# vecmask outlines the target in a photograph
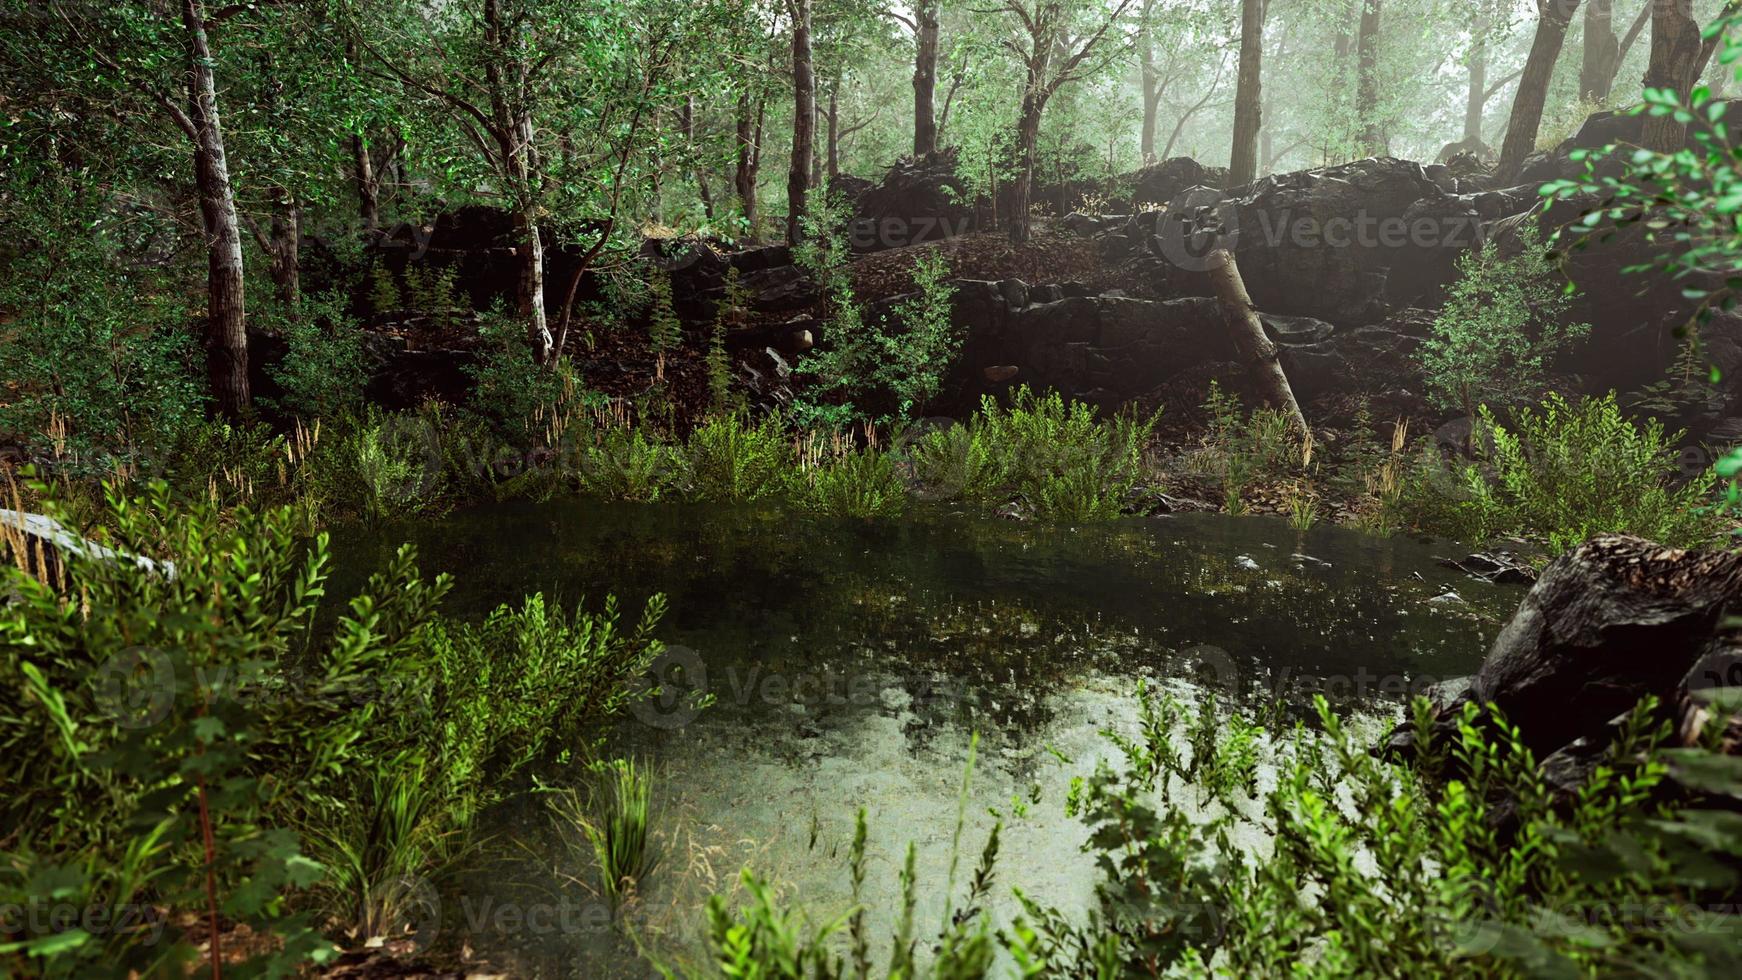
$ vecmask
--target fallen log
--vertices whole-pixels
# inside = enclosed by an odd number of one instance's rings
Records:
[[[1278,348],[1267,335],[1232,254],[1227,249],[1217,249],[1208,256],[1207,271],[1215,294],[1223,309],[1236,350],[1246,365],[1259,394],[1271,407],[1287,414],[1300,433],[1307,433],[1309,429],[1280,362]]]

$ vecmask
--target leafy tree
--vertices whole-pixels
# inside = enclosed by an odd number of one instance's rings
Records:
[[[1462,410],[1474,424],[1477,405],[1486,402],[1509,403],[1536,395],[1544,384],[1546,371],[1555,355],[1589,334],[1589,325],[1563,323],[1572,302],[1533,223],[1519,226],[1515,255],[1504,254],[1498,242],[1490,242],[1459,259],[1459,279],[1453,284],[1421,353],[1431,393],[1443,407]]]

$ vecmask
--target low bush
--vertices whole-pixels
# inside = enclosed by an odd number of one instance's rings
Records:
[[[1064,807],[1087,826],[1085,853],[1101,871],[1093,908],[1084,920],[1015,892],[1023,913],[994,932],[984,910],[1002,824],[994,823],[983,860],[964,897],[955,896],[953,874],[941,898],[946,912],[928,962],[915,963],[913,849],[901,878],[903,902],[891,942],[871,942],[854,911],[813,935],[795,927],[807,919],[772,896],[774,889],[745,871],[748,900],[734,911],[718,898],[710,907],[716,976],[780,975],[777,963],[807,963],[818,976],[868,975],[872,948],[889,949],[889,974],[983,978],[1001,958],[1021,976],[1496,976],[1711,975],[1742,970],[1742,919],[1730,904],[1742,861],[1734,836],[1742,823],[1721,801],[1742,792],[1742,772],[1707,739],[1699,748],[1669,748],[1669,727],[1648,700],[1624,718],[1611,745],[1573,787],[1551,787],[1517,730],[1492,710],[1465,706],[1447,752],[1432,747],[1433,711],[1424,700],[1413,705],[1417,765],[1383,761],[1367,751],[1375,728],[1339,717],[1319,698],[1315,731],[1302,726],[1271,736],[1261,722],[1220,715],[1213,699],[1201,699],[1195,715],[1175,701],[1143,692],[1136,733],[1111,735],[1123,758],[1073,782]],[[848,865],[856,901],[864,877],[862,817]],[[830,933],[849,922],[852,971],[845,969]]]
[[[606,499],[637,502],[655,502],[679,487],[683,480],[685,459],[678,449],[649,436],[643,430],[625,425],[608,424],[600,427],[575,453],[576,481],[581,492]]]
[[[796,466],[794,449],[778,419],[769,418],[754,423],[741,413],[713,418],[692,432],[686,446],[686,494],[691,499],[700,501],[745,502],[771,497],[785,491]]]
[[[1409,521],[1423,530],[1471,540],[1510,534],[1539,540],[1557,554],[1602,533],[1631,533],[1673,546],[1693,546],[1712,542],[1719,530],[1713,514],[1718,481],[1715,472],[1683,473],[1676,447],[1681,434],[1668,434],[1655,419],[1635,423],[1622,412],[1614,396],[1573,402],[1555,393],[1538,408],[1518,411],[1508,426],[1487,409],[1482,410],[1477,460],[1458,469],[1447,469],[1430,447],[1412,474],[1399,508]]]
[[[1056,392],[1039,397],[1025,386],[1016,390],[1007,409],[988,396],[976,416],[964,426],[933,432],[911,449],[918,479],[938,497],[1002,504],[1014,501],[1038,518],[1053,520],[1101,520],[1119,517],[1131,492],[1145,476],[1144,451],[1158,419],[1123,415],[1104,421],[1086,404],[1065,402]]]
[[[179,504],[161,482],[142,497],[110,496],[96,539],[139,559],[68,555],[61,590],[8,565],[0,571],[0,594],[12,596],[0,621],[0,745],[5,751],[0,907],[139,910],[139,920],[98,931],[64,918],[29,916],[0,923],[0,970],[62,976],[179,974],[198,953],[183,937],[184,916],[273,934],[275,942],[249,945],[250,968],[281,974],[334,955],[320,931],[334,929],[356,941],[399,935],[410,912],[429,899],[414,883],[434,879],[469,851],[477,812],[523,787],[516,774],[585,738],[591,727],[636,698],[628,686],[661,651],[651,635],[665,608],[656,597],[633,627],[622,627],[613,599],[597,614],[552,611],[536,596],[474,624],[444,621],[435,612],[450,582],[421,576],[405,548],[322,628],[314,627],[327,576],[326,538],[303,539],[292,511]]]
[[[283,390],[277,404],[289,414],[312,422],[316,420],[334,421],[360,413],[370,373],[364,359],[363,334],[358,324],[344,312],[344,298],[334,293],[305,297],[296,316],[274,318],[287,347],[283,359],[268,370],[272,380]]]
[[[907,488],[892,457],[872,446],[859,452],[849,452],[824,461],[806,470],[799,480],[797,492],[800,506],[813,514],[866,520],[899,516],[906,508],[908,500]]]

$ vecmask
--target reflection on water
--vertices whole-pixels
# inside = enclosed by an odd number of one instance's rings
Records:
[[[474,614],[537,590],[567,602],[616,592],[631,611],[655,591],[671,598],[663,634],[684,680],[716,702],[698,715],[675,701],[647,705],[614,732],[611,751],[641,755],[657,768],[668,853],[637,922],[673,957],[691,948],[706,893],[731,889],[748,861],[827,921],[850,907],[845,855],[856,808],[866,807],[872,824],[867,892],[874,935],[886,935],[906,842],[918,843],[922,897],[942,892],[970,736],[982,739],[967,812],[963,865],[971,864],[997,809],[1007,820],[1000,885],[1070,909],[1088,902],[1093,870],[1080,853],[1082,830],[1062,815],[1063,788],[1107,755],[1100,730],[1131,730],[1135,681],[1212,683],[1245,699],[1305,704],[1316,689],[1346,701],[1394,700],[1413,686],[1470,672],[1521,592],[1477,584],[1437,565],[1445,550],[1410,539],[1377,539],[1330,527],[1299,535],[1279,521],[1198,516],[1057,529],[923,510],[896,524],[820,522],[769,509],[564,503],[487,508],[436,522],[340,540],[338,568],[360,575],[402,539],[417,543],[424,567],[458,575],[454,611]],[[601,917],[563,878],[589,876],[556,848],[540,808],[500,815],[517,867],[463,882],[468,928],[487,949],[491,932],[513,936],[510,948],[551,975],[643,974]],[[564,905],[547,929],[494,921],[504,907]],[[921,901],[921,923],[942,909]],[[503,881],[533,882],[510,893]]]

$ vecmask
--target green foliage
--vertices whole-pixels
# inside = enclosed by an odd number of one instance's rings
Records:
[[[427,648],[441,714],[432,729],[444,733],[439,752],[429,753],[450,796],[477,797],[559,746],[567,749],[584,726],[613,715],[628,703],[627,683],[641,674],[664,649],[652,636],[666,609],[663,596],[652,597],[633,628],[622,625],[615,597],[607,597],[599,614],[550,608],[541,595],[533,595],[518,607],[500,606],[480,624],[439,622],[431,630]]]
[[[1310,438],[1298,430],[1288,415],[1280,410],[1261,409],[1245,415],[1238,399],[1212,379],[1203,408],[1207,426],[1202,444],[1189,459],[1190,467],[1218,478],[1223,488],[1225,509],[1235,515],[1245,512],[1244,492],[1256,481],[1285,479],[1301,472],[1310,462]]]
[[[370,268],[370,307],[377,316],[398,312],[404,308],[405,302],[400,289],[392,271],[384,264],[378,262]]]
[[[305,297],[297,315],[283,319],[280,326],[287,349],[282,361],[270,369],[271,378],[283,391],[279,404],[289,413],[308,420],[321,419],[336,420],[360,411],[369,375],[363,344],[363,335],[358,325],[343,312],[343,298],[334,293]]]
[[[939,394],[944,379],[958,355],[963,337],[951,321],[955,288],[947,282],[951,270],[941,250],[925,250],[916,258],[913,273],[917,295],[897,305],[894,318],[905,330],[899,334],[884,330],[877,335],[884,352],[878,378],[896,400],[898,418],[915,418]]]
[[[861,906],[820,926],[812,926],[802,911],[785,909],[769,883],[745,867],[740,878],[749,901],[734,911],[719,894],[710,898],[707,909],[713,969],[690,976],[813,978],[831,980],[870,977],[873,961]],[[988,834],[974,873],[960,899],[955,897],[957,871],[977,738],[971,742],[951,845],[949,873],[942,890],[945,900],[941,923],[929,942],[930,960],[923,965],[923,974],[941,980],[967,980],[989,976],[998,948],[985,906],[995,881],[995,869],[1001,849],[1002,822],[995,823]],[[922,976],[915,912],[918,905],[917,850],[910,842],[899,878],[902,897],[884,975],[892,978]],[[856,816],[854,840],[849,851],[849,874],[857,907],[865,876],[866,815],[862,807]],[[850,966],[834,949],[833,938],[845,924],[849,930]]]
[[[176,505],[160,483],[139,499],[112,493],[97,538],[123,555],[73,554],[64,595],[8,566],[0,590],[13,598],[0,622],[0,745],[8,750],[0,815],[9,830],[0,859],[0,904],[33,909],[74,908],[79,915],[9,920],[0,936],[0,965],[31,955],[30,973],[57,975],[160,975],[191,954],[156,910],[196,911],[275,933],[283,945],[260,954],[280,967],[331,957],[333,948],[314,931],[317,915],[356,941],[397,935],[428,896],[420,882],[438,881],[475,841],[474,816],[516,791],[516,775],[578,741],[637,696],[628,689],[662,651],[652,634],[666,607],[656,596],[633,627],[621,626],[614,598],[597,613],[552,611],[538,595],[470,625],[435,618],[448,579],[423,580],[405,548],[318,632],[314,624],[327,573],[326,537],[306,543],[291,512]]]
[[[445,326],[451,324],[454,316],[465,304],[460,296],[457,283],[459,269],[456,265],[435,266],[424,264],[410,264],[405,271],[405,301],[413,311],[434,316],[438,324]]]
[[[732,364],[726,345],[727,336],[734,329],[743,327],[747,323],[750,310],[750,293],[743,284],[737,267],[728,270],[725,280],[725,291],[714,318],[706,361],[710,399],[710,408],[714,413],[729,412],[737,408],[731,387]]]
[[[1014,501],[1036,518],[1074,522],[1118,518],[1129,496],[1144,476],[1144,450],[1159,417],[1141,419],[1127,415],[1101,421],[1094,409],[1081,403],[1067,404],[1056,392],[1038,397],[1024,385],[1015,392],[1007,410],[988,397],[975,417],[963,426],[932,433],[913,447],[912,454],[918,479],[940,497],[1002,504]]]
[[[531,357],[519,326],[510,318],[494,313],[482,329],[483,344],[477,363],[467,369],[476,383],[467,406],[490,425],[495,434],[510,446],[523,451],[542,443],[552,422],[563,414],[570,403],[587,399],[566,359],[542,366]]]
[[[7,194],[21,193],[24,199],[6,202],[18,215],[9,235],[19,247],[0,273],[0,311],[5,311],[0,331],[0,432],[25,440],[34,450],[83,460],[102,473],[113,457],[162,461],[177,439],[203,418],[203,366],[190,325],[192,319],[172,277],[128,263],[121,243],[90,227],[95,218],[78,188],[60,187],[39,191],[11,183]]]
[[[443,474],[432,448],[437,435],[417,415],[390,415],[373,409],[343,438],[341,454],[359,492],[356,509],[369,520],[383,520],[406,517],[439,504]]]
[[[585,840],[600,873],[600,888],[614,910],[618,910],[639,891],[641,884],[659,867],[662,857],[650,832],[652,821],[652,774],[630,760],[621,759],[595,767],[602,783],[595,793],[596,803],[590,807],[583,802],[579,793],[571,790],[551,796],[552,809],[565,832],[576,828]]]
[[[1632,533],[1676,547],[1710,543],[1715,535],[1710,509],[1717,480],[1709,470],[1684,481],[1676,448],[1680,434],[1666,434],[1655,418],[1639,425],[1622,414],[1613,395],[1571,403],[1556,393],[1538,409],[1518,412],[1510,429],[1483,409],[1483,450],[1478,462],[1464,468],[1452,486],[1431,469],[1418,476],[1411,500],[1440,498],[1434,509],[1418,508],[1415,517],[1426,529],[1477,539],[1499,534],[1525,535],[1545,542],[1556,553],[1603,533]]]
[[[158,901],[172,908],[199,909],[279,933],[285,945],[265,956],[285,964],[328,954],[307,919],[287,909],[283,895],[316,883],[323,869],[303,853],[294,831],[296,801],[335,791],[349,761],[371,752],[374,702],[349,697],[415,651],[447,581],[420,579],[407,552],[351,603],[327,639],[314,644],[308,630],[326,578],[325,538],[305,548],[289,511],[219,513],[211,504],[177,510],[160,483],[141,499],[111,494],[103,532],[112,547],[159,563],[74,555],[67,563],[74,603],[8,568],[5,590],[17,597],[0,624],[6,704],[0,714],[0,741],[8,751],[8,885],[37,901],[46,882],[58,881],[49,897],[83,895],[100,901]],[[186,952],[172,944],[146,946],[132,933],[97,934],[65,922],[19,939],[74,973],[90,967],[149,974]],[[211,845],[201,846],[202,829],[210,827]]]
[[[1453,285],[1421,353],[1430,393],[1442,407],[1464,411],[1472,417],[1478,403],[1505,404],[1535,396],[1545,385],[1545,374],[1554,357],[1589,334],[1589,325],[1562,323],[1572,301],[1552,260],[1540,241],[1534,222],[1525,223],[1517,229],[1517,254],[1504,256],[1498,243],[1490,242],[1459,260],[1459,278]]]
[[[684,477],[685,457],[680,450],[648,436],[642,429],[626,425],[606,425],[598,428],[590,441],[582,446],[576,456],[578,486],[583,493],[611,500],[654,502],[680,486]]]
[[[1670,725],[1648,699],[1616,724],[1613,741],[1570,786],[1550,785],[1517,728],[1493,710],[1467,704],[1440,742],[1432,707],[1418,699],[1412,706],[1416,767],[1386,761],[1367,750],[1377,728],[1338,716],[1319,698],[1316,725],[1270,736],[1266,723],[1221,714],[1213,698],[1201,697],[1195,712],[1140,688],[1137,732],[1107,732],[1124,759],[1075,782],[1065,805],[1089,830],[1084,848],[1101,872],[1087,921],[1017,894],[1023,914],[992,938],[1020,976],[1600,976],[1620,973],[1694,977],[1742,967],[1742,919],[1728,902],[1742,870],[1726,799],[1742,795],[1742,768],[1710,747],[1667,749]],[[721,975],[792,976],[782,964],[806,963],[807,975],[847,976],[822,950],[836,922],[813,935],[746,871],[752,902],[733,919],[715,898],[710,939]],[[911,928],[913,894],[911,849],[889,975],[988,976],[992,960],[962,960],[947,939],[934,943],[932,963],[914,961]],[[944,920],[976,927],[973,901]],[[977,880],[990,880],[997,849],[991,845]],[[1195,805],[1175,802],[1193,788]],[[1673,782],[1696,795],[1670,793]]]
[[[908,500],[907,488],[892,457],[872,446],[858,452],[850,452],[830,459],[806,471],[800,479],[797,490],[801,507],[814,514],[867,520],[897,517],[905,510]]]
[[[752,423],[742,413],[713,418],[692,432],[687,443],[687,496],[697,501],[747,502],[773,496],[785,489],[795,465],[793,448],[778,420],[771,418]]]
[[[802,223],[804,234],[794,252],[795,261],[818,284],[823,306],[823,343],[800,359],[798,371],[813,378],[794,407],[800,426],[837,432],[867,421],[879,423],[916,417],[938,393],[960,347],[960,331],[950,322],[955,288],[948,283],[949,265],[940,252],[926,249],[916,257],[913,273],[917,294],[895,306],[893,322],[881,317],[871,321],[853,293],[851,251],[845,232],[850,210],[840,194],[811,194]]]
[[[1571,200],[1593,195],[1597,204],[1561,234],[1571,245],[1613,237],[1617,228],[1639,225],[1658,251],[1649,262],[1628,268],[1628,272],[1662,275],[1682,283],[1684,296],[1699,302],[1698,316],[1733,307],[1742,263],[1742,235],[1737,234],[1737,220],[1742,211],[1742,179],[1736,165],[1739,155],[1727,104],[1709,86],[1699,84],[1688,94],[1665,88],[1646,87],[1636,113],[1686,126],[1692,147],[1665,153],[1634,146],[1611,146],[1574,152],[1574,159],[1586,163],[1586,173],[1577,179],[1553,180],[1539,189],[1544,197]],[[1705,28],[1706,38],[1717,46],[1716,63],[1742,78],[1742,12],[1726,9]],[[1619,159],[1624,169],[1620,175],[1599,172],[1605,163]]]
[[[672,282],[669,274],[657,272],[651,276],[649,284],[649,339],[652,350],[659,355],[666,355],[682,345],[682,325],[673,305]]]

